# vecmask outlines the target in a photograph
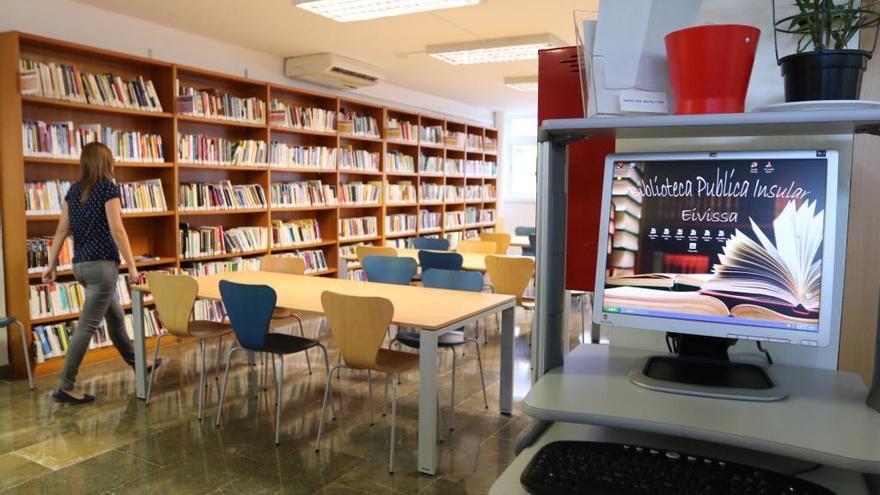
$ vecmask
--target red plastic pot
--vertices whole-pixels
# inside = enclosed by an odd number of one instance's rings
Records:
[[[676,114],[734,113],[743,112],[749,81],[760,34],[759,28],[743,25],[709,25],[689,28],[669,33],[665,38],[670,79],[674,97]]]

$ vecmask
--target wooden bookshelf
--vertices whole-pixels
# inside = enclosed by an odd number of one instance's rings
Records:
[[[185,268],[196,263],[307,250],[322,250],[329,269],[309,274],[315,276],[338,276],[339,247],[363,243],[408,242],[418,235],[440,235],[464,233],[465,226],[444,229],[445,212],[464,211],[465,203],[452,201],[419,202],[418,187],[422,182],[440,185],[495,184],[496,178],[464,174],[452,175],[419,172],[419,155],[436,157],[444,165],[447,157],[497,162],[496,152],[422,141],[419,130],[423,124],[495,139],[499,134],[493,129],[397,108],[184,66],[17,32],[0,33],[0,127],[0,149],[4,263],[7,313],[21,319],[27,325],[74,320],[75,314],[39,319],[29,318],[28,286],[39,282],[39,273],[28,273],[25,239],[53,234],[59,215],[24,215],[24,182],[55,179],[77,181],[79,174],[77,159],[25,156],[21,136],[22,120],[71,121],[76,125],[95,124],[161,135],[163,163],[116,162],[114,172],[119,182],[160,179],[169,211],[124,214],[124,220],[135,255],[149,254],[158,258],[138,264],[141,269]],[[162,106],[161,113],[20,95],[19,59],[75,64],[83,71],[124,77],[142,77],[153,82]],[[268,164],[255,166],[185,163],[178,159],[178,134],[201,134],[235,140],[247,139],[272,144],[301,147],[325,147],[336,152],[336,163],[330,168]],[[270,184],[317,180],[337,188],[349,182],[382,182],[382,199],[388,183],[411,182],[416,188],[416,201],[400,204],[348,205],[297,207],[271,207]],[[181,256],[178,231],[180,221],[193,225],[256,226],[268,229],[268,246],[254,251],[188,258]],[[178,209],[178,188],[181,183],[227,181],[233,184],[261,184],[268,203],[265,208],[195,211]],[[178,113],[177,86],[208,88],[239,97],[257,97],[265,103],[265,119],[260,122],[226,120]],[[341,111],[353,111],[376,118],[379,137],[355,135],[337,130],[288,126],[272,119],[271,102],[289,106],[320,109],[337,118]],[[317,219],[322,240],[287,246],[273,245],[272,220],[291,221]],[[385,232],[385,215],[393,214],[417,215],[424,209],[441,214],[440,229],[418,229],[413,233]],[[347,146],[379,154],[379,171],[340,169],[341,151]],[[378,229],[376,235],[340,240],[338,219],[375,215]],[[24,360],[17,332],[9,335],[9,349],[13,368],[18,376],[25,376]],[[389,171],[386,152],[393,151],[413,157],[414,171]],[[385,128],[390,118],[413,125],[412,139],[407,140]],[[51,358],[33,367],[36,375],[59,371],[64,358]],[[90,350],[83,363],[111,359],[116,351],[109,347]],[[468,202],[467,206],[495,209],[496,200]],[[61,282],[73,279],[70,269],[57,273]],[[27,331],[29,347],[33,355],[32,333]],[[486,224],[472,230],[491,229],[494,225]]]

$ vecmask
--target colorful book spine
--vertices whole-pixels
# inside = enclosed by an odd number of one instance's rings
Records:
[[[340,204],[345,205],[375,205],[380,203],[382,187],[382,182],[378,181],[372,181],[368,183],[358,182],[352,182],[339,185],[339,196]]]
[[[444,172],[443,158],[438,156],[427,156],[423,154],[420,154],[419,161],[419,171],[421,174],[442,175]]]
[[[464,186],[446,185],[445,188],[445,203],[463,202],[465,198],[465,190]]]
[[[179,210],[184,211],[200,211],[252,209],[266,208],[266,200],[262,186],[258,184],[233,185],[229,180],[216,183],[184,183],[179,185]]]
[[[478,150],[482,151],[483,147],[483,136],[475,134],[467,133],[467,149],[472,150]]]
[[[43,273],[48,265],[49,253],[54,241],[53,237],[45,236],[44,237],[32,238],[27,239],[28,267],[28,273]],[[59,271],[72,269],[73,249],[73,241],[72,237],[68,237],[63,243],[59,253],[57,268]]]
[[[274,141],[270,143],[269,156],[269,162],[273,168],[311,168],[325,170],[334,170],[337,166],[337,149],[320,146],[304,146],[292,145]]]
[[[405,154],[395,150],[391,150],[386,153],[385,168],[387,172],[415,173],[415,164],[413,156]]]
[[[189,266],[181,267],[181,271],[186,274],[194,277],[208,275],[213,275],[241,271],[258,271],[260,268],[260,258],[243,258],[237,257],[224,260],[204,262],[194,262]]]
[[[84,300],[84,291],[81,285],[75,282],[59,282],[50,284],[39,284],[29,286],[29,303],[30,315],[32,319],[69,315],[80,311]]]
[[[465,225],[465,211],[446,211],[445,214],[445,228],[448,229],[459,228]]]
[[[444,141],[445,145],[448,147],[464,148],[466,144],[466,136],[464,132],[456,131],[447,131]]]
[[[401,181],[395,184],[387,184],[386,188],[385,201],[386,205],[405,204],[413,204],[417,202],[417,197],[415,185],[408,181]]]
[[[25,214],[29,216],[40,215],[60,215],[62,211],[62,206],[66,195],[72,183],[70,181],[50,180],[51,181],[31,182],[24,183],[25,195]]]
[[[482,187],[482,197],[483,201],[494,201],[496,198],[496,190],[494,184],[484,184]]]
[[[433,183],[421,183],[419,186],[419,201],[423,203],[439,203],[443,201],[444,192],[444,185]]]
[[[340,240],[347,240],[374,237],[378,235],[377,224],[377,217],[360,217],[356,218],[342,218],[338,219],[338,233]]]
[[[465,176],[470,177],[495,178],[497,173],[496,162],[477,160],[465,160]]]
[[[307,181],[286,183],[272,183],[270,186],[270,197],[272,208],[297,207],[312,207],[333,206],[338,203],[337,193],[335,187],[327,184],[323,184],[320,180],[311,180]]]
[[[496,221],[496,209],[481,209],[479,212],[478,222],[482,225],[495,225]]]
[[[177,110],[179,114],[196,116],[211,119],[249,123],[265,124],[265,117],[266,109],[264,101],[256,97],[243,97],[221,92],[212,88],[202,89],[184,86],[177,80]]]
[[[225,229],[221,226],[201,226],[195,227],[183,226],[179,231],[181,251],[181,257],[187,259],[228,254],[241,253],[265,250],[267,246],[267,229],[263,227],[248,226]]]
[[[464,176],[464,160],[456,158],[445,158],[445,176]]]
[[[493,152],[497,151],[497,146],[498,142],[496,138],[489,137],[488,135],[483,138],[483,149],[486,151]]]
[[[340,148],[339,169],[344,170],[370,171],[377,172],[380,170],[380,153],[376,152],[371,152],[367,150],[356,150],[350,145]]]
[[[22,121],[23,152],[25,156],[75,159],[79,159],[82,147],[93,142],[103,143],[111,150],[114,160],[127,162],[148,163],[164,163],[162,140],[161,135],[114,129],[100,124],[87,124],[76,128],[71,121],[49,123],[42,121]]]
[[[167,210],[161,179],[151,179],[143,181],[119,183],[119,186],[123,213],[163,212]]]
[[[417,216],[410,214],[392,214],[385,217],[385,229],[386,235],[391,234],[391,235],[416,233],[417,223]]]
[[[394,238],[392,239],[386,239],[385,244],[386,247],[391,247],[400,249],[413,248],[414,244],[413,238]]]
[[[479,208],[475,207],[465,207],[465,226],[475,226],[479,225]]]
[[[419,210],[419,231],[426,231],[439,230],[441,227],[441,212],[434,212],[427,210]]]
[[[225,138],[203,134],[198,135],[178,134],[178,162],[192,164],[265,167],[268,162],[268,146],[265,141],[249,140],[230,140]]]
[[[402,121],[395,118],[390,118],[386,123],[385,129],[386,133],[386,139],[415,143],[417,142],[419,126],[411,123],[410,121]]]
[[[465,186],[465,201],[482,201],[482,185],[473,185],[469,184]]]
[[[326,272],[329,268],[323,250],[300,250],[282,254],[280,256],[301,258],[305,263],[306,267],[305,274]]]
[[[300,245],[317,243],[322,241],[320,226],[317,219],[301,219],[284,222],[280,220],[273,220],[272,234],[273,242],[273,247],[288,247]]]
[[[349,134],[357,136],[380,138],[380,132],[378,122],[374,117],[353,111],[350,112],[343,109],[339,112],[339,123],[338,125],[340,134]]]
[[[75,320],[70,322],[42,325],[34,325],[32,331],[37,363],[43,363],[48,359],[59,358],[65,356],[72,336],[75,331],[77,323]],[[152,337],[165,330],[155,309],[147,309],[144,314],[144,332],[147,337]],[[89,349],[95,349],[109,346],[113,344],[108,334],[106,320],[103,320],[97,329],[89,345]],[[127,314],[125,324],[128,335],[133,340],[133,318],[131,314]]]
[[[335,110],[329,110],[321,108],[290,105],[284,102],[274,99],[270,101],[270,125],[280,127],[295,129],[300,129],[323,132],[336,132],[337,126],[337,115]]]
[[[444,142],[444,130],[442,125],[435,125],[433,126],[422,126],[420,130],[420,138],[422,143],[442,145]]]

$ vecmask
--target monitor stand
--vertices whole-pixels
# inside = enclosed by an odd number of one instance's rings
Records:
[[[789,394],[776,384],[764,368],[753,364],[731,362],[728,355],[728,347],[736,341],[730,339],[680,334],[673,334],[678,340],[678,356],[653,356],[640,360],[629,374],[630,381],[639,386],[653,390],[679,394],[735,400],[756,401],[776,401],[785,399]]]

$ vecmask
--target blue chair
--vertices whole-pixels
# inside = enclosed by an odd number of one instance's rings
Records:
[[[536,228],[531,227],[520,226],[515,228],[515,235],[520,236],[534,236],[536,233]],[[522,247],[522,256],[535,256],[535,247],[533,239],[530,238],[530,247]]]
[[[483,287],[483,277],[481,273],[473,271],[458,271],[435,269],[430,269],[422,273],[422,280],[425,287],[432,288],[477,292],[481,292]],[[477,357],[483,393],[485,407],[488,408],[481,356],[480,347],[476,339],[465,337],[463,327],[440,335],[438,339],[438,347],[452,350],[453,359],[451,400],[450,405],[450,430],[454,430],[454,422],[456,355],[455,348],[463,345],[468,342],[473,343],[477,351]],[[420,332],[411,330],[400,330],[394,340],[403,345],[416,349],[420,348]]]
[[[462,270],[463,258],[461,254],[452,252],[438,252],[422,250],[418,252],[419,263],[423,273],[432,269],[437,269],[458,271]]]
[[[421,250],[448,251],[450,246],[448,239],[440,238],[418,237],[413,240],[413,248]]]
[[[25,367],[27,372],[29,387],[30,391],[34,389],[33,379],[30,362],[30,358],[29,356],[30,352],[23,323],[14,317],[8,316],[4,317],[0,317],[0,328],[10,328],[13,324],[19,327],[20,338],[23,349],[23,354],[25,361]]]
[[[362,265],[368,282],[372,282],[403,285],[408,285],[412,280],[417,268],[417,261],[408,257],[401,257],[379,256],[371,255],[363,258]]]
[[[217,416],[216,425],[220,426],[223,405],[228,380],[230,360],[236,351],[247,351],[268,353],[272,356],[273,372],[276,390],[276,419],[275,446],[279,445],[281,397],[283,378],[283,356],[306,351],[317,346],[324,352],[325,369],[329,377],[329,363],[325,347],[317,340],[278,333],[269,333],[277,298],[276,292],[270,287],[263,285],[249,285],[220,280],[219,287],[224,306],[239,344],[227,353],[225,370]],[[275,355],[280,356],[280,365],[276,371],[275,363]]]
[[[529,248],[523,248],[522,256],[535,256],[536,250],[536,234],[528,234],[529,244]]]

